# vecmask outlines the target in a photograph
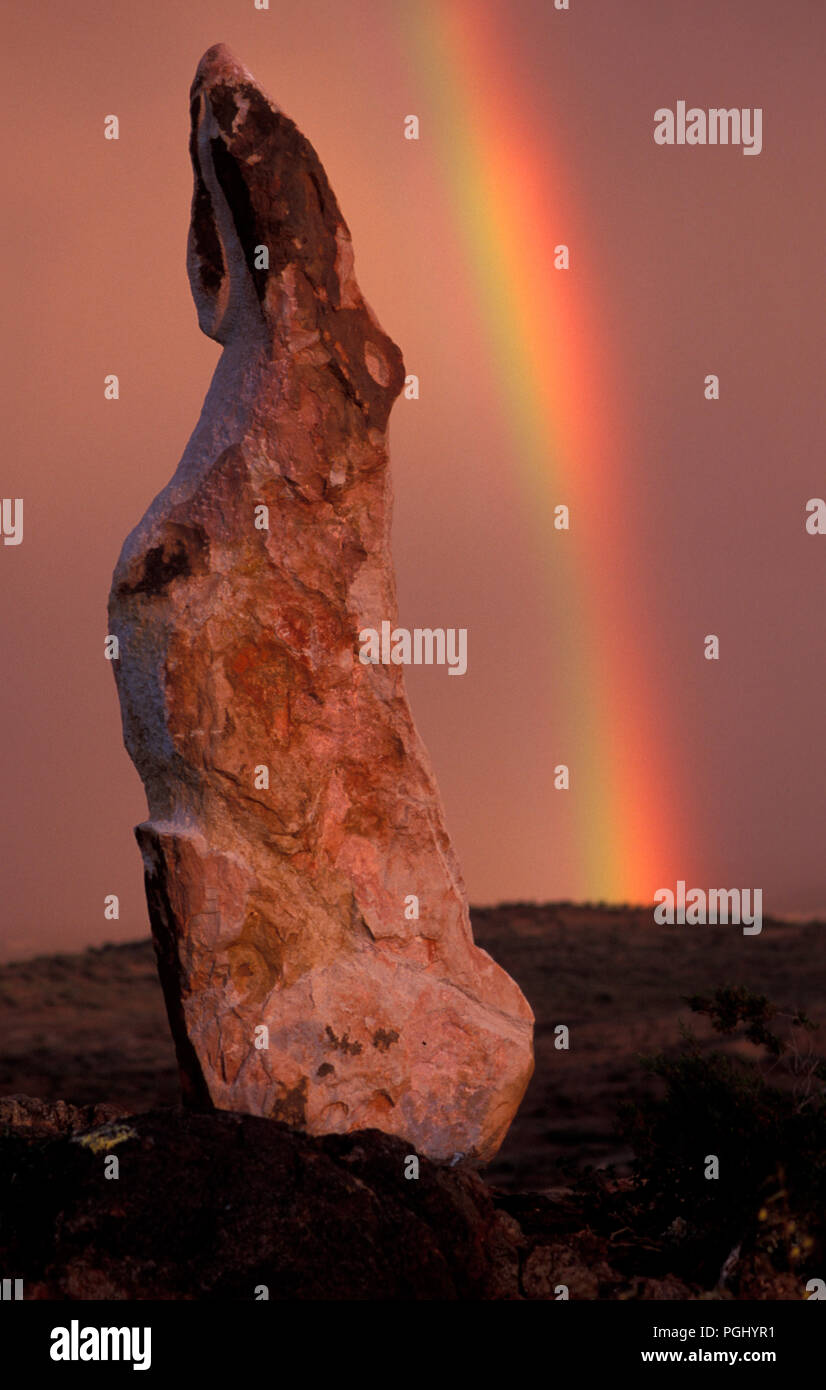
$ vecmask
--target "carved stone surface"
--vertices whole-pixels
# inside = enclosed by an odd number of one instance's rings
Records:
[[[399,1135],[432,1157],[490,1156],[500,1144],[532,1074],[532,1013],[515,983],[473,942],[462,877],[446,831],[431,765],[411,719],[400,666],[361,663],[358,632],[396,618],[386,433],[389,411],[405,380],[401,355],[363,300],[354,276],[350,236],[314,149],[222,45],[202,58],[191,92],[194,192],[187,264],[200,327],[224,347],[197,426],[175,474],[123,546],[110,595],[110,633],[118,637],[117,677],[126,745],[145,783],[150,819],[137,828],[159,968],[186,1093],[194,1103],[281,1119],[316,1133],[374,1127]]]

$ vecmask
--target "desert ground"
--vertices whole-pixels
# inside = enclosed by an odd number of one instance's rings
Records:
[[[747,938],[738,926],[654,926],[650,909],[520,903],[473,910],[475,940],[516,978],[536,1013],[536,1070],[525,1099],[497,1158],[485,1171],[487,1181],[509,1191],[544,1191],[559,1186],[569,1165],[612,1165],[622,1175],[631,1156],[614,1129],[617,1104],[656,1086],[639,1065],[642,1055],[679,1048],[682,1027],[688,1026],[705,1047],[736,1047],[713,1033],[707,1020],[690,1013],[684,997],[731,982],[765,993],[784,1010],[804,1009],[818,1025],[826,1023],[826,943],[824,923],[765,921],[761,935]],[[37,957],[0,966],[0,1096],[19,1094],[82,1105],[106,1103],[137,1112],[178,1102],[177,1068],[149,939],[90,949],[82,953]],[[557,1049],[555,1028],[562,1023],[569,1029],[569,1049]]]

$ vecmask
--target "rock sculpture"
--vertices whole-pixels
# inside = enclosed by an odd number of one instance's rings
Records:
[[[350,236],[315,151],[223,45],[204,54],[191,89],[191,153],[195,178],[187,264],[200,327],[224,346],[203,410],[176,472],[123,546],[110,595],[110,633],[118,638],[117,675],[125,742],[145,784],[150,818],[137,828],[156,954],[186,1095],[191,1104],[278,1118],[317,1134],[373,1127],[398,1135],[432,1158],[490,1157],[502,1141],[532,1072],[532,1014],[515,983],[473,942],[462,877],[448,837],[430,763],[412,722],[399,666],[361,663],[358,633],[396,618],[386,432],[390,409],[405,380],[401,355],[365,303],[355,280]]]

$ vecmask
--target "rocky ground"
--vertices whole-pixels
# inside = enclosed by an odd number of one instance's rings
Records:
[[[681,1024],[689,1024],[705,1049],[713,1044],[709,1024],[687,1011],[684,996],[729,982],[766,992],[782,1008],[803,1008],[822,1022],[826,980],[822,925],[765,922],[762,936],[747,939],[734,927],[659,928],[643,912],[567,906],[511,905],[474,912],[475,937],[517,980],[536,1011],[536,1075],[499,1157],[483,1173],[422,1163],[417,1181],[403,1176],[408,1145],[374,1131],[316,1140],[274,1122],[228,1115],[195,1116],[179,1110],[175,1064],[149,941],[21,962],[0,967],[0,1210],[0,1264],[24,1272],[29,1297],[247,1298],[263,1282],[273,1298],[554,1298],[564,1285],[572,1298],[801,1298],[800,1280],[771,1268],[762,1254],[743,1252],[725,1273],[699,1280],[674,1273],[673,1232],[642,1237],[627,1225],[630,1157],[614,1129],[617,1104],[652,1087],[639,1067],[640,1054],[678,1048]],[[107,1155],[120,1160],[118,1182],[103,1177]],[[554,1046],[559,1023],[571,1032],[567,1051]],[[610,1177],[585,1172],[611,1163]]]

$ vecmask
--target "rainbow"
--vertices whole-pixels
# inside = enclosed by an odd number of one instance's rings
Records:
[[[471,290],[489,348],[517,466],[543,549],[556,548],[547,605],[565,690],[561,707],[550,712],[556,760],[570,766],[572,827],[585,899],[650,904],[656,888],[675,879],[680,840],[676,825],[674,781],[664,754],[665,722],[647,673],[644,623],[623,606],[622,577],[629,562],[622,535],[634,528],[622,490],[622,450],[630,447],[617,399],[618,365],[607,360],[597,332],[596,294],[588,278],[587,235],[570,196],[571,183],[546,136],[530,124],[508,61],[507,34],[500,32],[492,6],[479,0],[414,0],[404,6],[405,48],[428,92],[439,130],[432,130],[471,277]],[[570,507],[571,531],[553,530],[553,508],[560,502]],[[571,246],[572,269],[554,269],[554,245]],[[560,190],[565,190],[565,226],[559,224]]]

